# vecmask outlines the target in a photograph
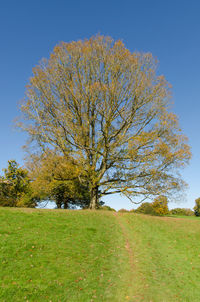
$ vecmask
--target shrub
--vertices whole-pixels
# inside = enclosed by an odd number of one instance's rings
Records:
[[[194,210],[195,216],[200,216],[200,198],[199,198],[195,200],[195,205]]]
[[[153,203],[152,204],[153,209],[155,213],[155,215],[159,215],[160,216],[169,214],[168,203],[167,197],[162,195],[159,196],[155,198]]]
[[[38,199],[31,194],[31,192],[26,193],[25,195],[25,193],[21,195],[21,196],[17,202],[16,206],[18,207],[22,207],[35,208],[37,206],[37,202],[41,201],[39,199],[38,197]]]
[[[135,213],[145,214],[154,215],[155,215],[154,210],[151,203],[145,202],[146,203],[142,203],[135,211]]]
[[[30,191],[30,179],[28,175],[28,171],[20,167],[19,167],[18,163],[14,160],[10,160],[9,162],[8,160],[8,167],[5,169],[3,169],[4,173],[4,176],[0,176],[0,206],[3,206],[16,207],[21,197],[26,194]]]
[[[123,213],[130,212],[128,210],[121,208],[123,209],[118,210],[118,212]]]
[[[117,211],[115,209],[105,205],[103,206],[101,206],[97,209],[99,210],[112,211]]]
[[[193,216],[194,214],[194,213],[191,209],[187,208],[175,208],[169,211],[169,213],[173,215],[188,216]]]
[[[15,206],[16,204],[14,199],[13,201],[13,198],[8,196],[4,196],[0,191],[0,207],[8,207]]]

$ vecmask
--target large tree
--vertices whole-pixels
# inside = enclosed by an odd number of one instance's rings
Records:
[[[90,208],[95,208],[101,196],[109,194],[121,193],[132,199],[141,195],[145,198],[177,191],[181,188],[183,183],[177,173],[177,168],[183,167],[190,157],[190,151],[185,138],[181,133],[176,116],[169,111],[170,88],[164,77],[156,74],[157,63],[150,53],[131,53],[120,40],[115,42],[110,37],[96,36],[88,40],[61,44],[55,47],[53,52],[48,60],[43,60],[39,66],[35,67],[26,92],[26,97],[21,107],[24,117],[21,127],[29,133],[31,140],[35,140],[43,150],[54,148],[60,151],[65,157],[69,154],[78,161],[86,172],[79,176],[88,180],[90,195]]]

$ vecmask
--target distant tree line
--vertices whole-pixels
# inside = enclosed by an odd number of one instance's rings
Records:
[[[157,197],[156,197],[152,203],[148,202],[145,202],[140,205],[137,209],[134,209],[129,211],[125,209],[122,209],[118,211],[123,213],[127,212],[134,213],[151,215],[158,216],[170,215],[181,216],[200,216],[200,198],[199,198],[195,200],[195,204],[194,211],[189,208],[176,208],[169,210],[167,197],[162,195]]]
[[[167,197],[162,195],[156,197],[152,203],[146,202],[140,205],[134,212],[137,213],[145,214],[156,215],[160,216],[169,214],[168,201]]]

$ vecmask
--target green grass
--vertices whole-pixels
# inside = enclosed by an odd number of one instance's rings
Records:
[[[96,211],[38,210],[0,208],[0,301],[48,301],[91,302],[95,301],[122,302],[126,301],[165,302],[177,301],[200,302],[200,218],[177,218],[165,217],[161,218],[127,213],[113,214],[112,212]]]
[[[1,266],[0,273],[1,286],[0,295],[0,301],[71,301],[112,301],[114,296],[119,297],[114,301],[122,301],[126,291],[127,275],[123,268],[128,269],[127,261],[128,256],[125,250],[120,248],[124,245],[124,238],[114,216],[102,213],[83,211],[61,211],[2,209],[0,211],[0,220],[1,224],[0,233],[0,262]],[[121,292],[121,281],[124,288]]]
[[[171,302],[171,301],[200,302],[200,219],[194,217],[188,218],[155,217],[144,215],[137,215],[123,214],[121,218],[126,226],[131,243],[134,256],[135,269],[134,273],[135,277],[135,281],[132,288],[135,295],[136,301]]]

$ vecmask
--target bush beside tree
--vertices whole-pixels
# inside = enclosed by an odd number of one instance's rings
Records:
[[[103,206],[99,206],[98,210],[111,211],[115,211],[116,213],[116,210],[115,209],[110,207],[111,206],[104,205]]]
[[[194,210],[195,216],[198,216],[199,218],[200,214],[200,198],[199,198],[195,200],[195,205]]]
[[[118,210],[119,213],[125,213],[130,212],[128,210],[121,208],[123,209]]]
[[[0,206],[7,206],[11,207],[22,206],[26,206],[24,202],[23,202],[25,195],[29,193],[30,191],[30,179],[28,175],[28,171],[25,169],[21,167],[19,167],[19,165],[15,160],[12,160],[8,161],[8,166],[7,168],[2,171],[4,171],[4,175],[0,177]],[[33,200],[29,200],[29,206],[34,207],[35,205],[35,201]]]
[[[82,208],[88,208],[89,204],[89,190],[87,182],[81,182],[80,179],[83,172],[82,170],[82,166],[78,164],[75,160],[68,156],[62,156],[54,150],[49,150],[48,153],[33,155],[29,158],[27,160],[26,164],[29,171],[30,176],[33,180],[31,184],[32,193],[32,197],[38,198],[40,200],[53,200],[56,204],[57,208],[65,208],[63,209],[72,208],[78,206]]]
[[[154,208],[153,210],[152,203],[144,202],[146,203],[143,203],[133,212],[143,214],[155,215]]]

